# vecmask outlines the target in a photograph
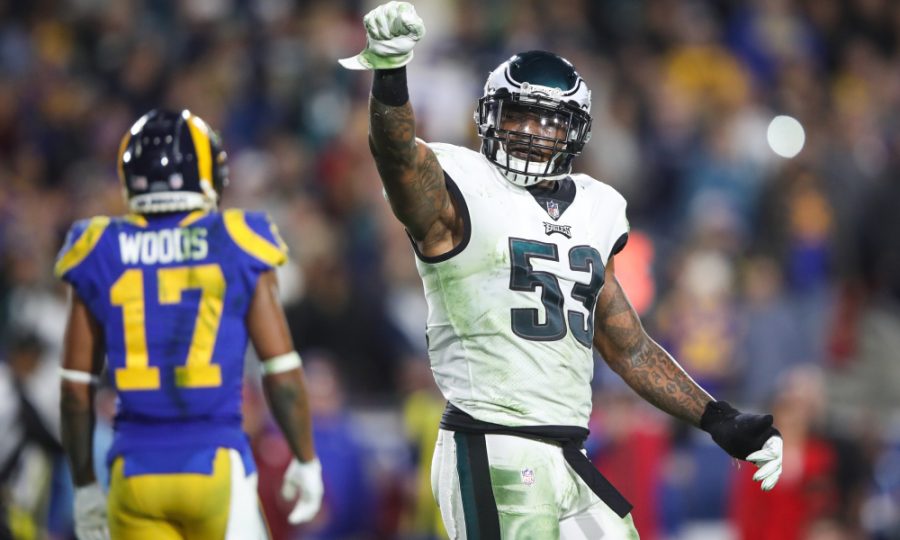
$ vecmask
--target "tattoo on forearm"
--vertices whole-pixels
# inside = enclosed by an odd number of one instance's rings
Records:
[[[415,135],[415,119],[410,102],[398,107],[388,106],[373,98],[370,101],[370,147],[394,212],[416,238],[422,238],[431,224],[446,211],[451,202],[444,183],[443,171],[433,151],[426,150],[421,158]]]
[[[705,407],[712,398],[692,380],[673,358],[646,334],[637,315],[628,302],[617,281],[613,280],[605,286],[614,288],[602,294],[595,318],[595,342],[601,354],[613,370],[621,376],[625,382],[647,401],[663,411],[698,426]]]
[[[389,172],[413,166],[416,156],[415,131],[415,120],[412,105],[408,102],[400,107],[388,106],[371,97],[370,102],[370,122],[373,151],[377,151],[376,159],[381,169],[382,165]]]

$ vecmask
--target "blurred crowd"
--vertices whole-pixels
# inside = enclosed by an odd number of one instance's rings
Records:
[[[785,438],[784,475],[774,492],[761,494],[750,479],[754,467],[735,463],[700,432],[675,422],[640,401],[599,361],[589,455],[635,505],[634,518],[644,539],[900,539],[900,3],[893,0],[421,0],[414,2],[428,29],[408,73],[421,138],[477,147],[472,114],[488,71],[517,51],[545,48],[571,59],[593,90],[593,137],[575,167],[616,187],[629,201],[630,244],[617,258],[617,272],[650,331],[712,394],[747,409],[772,411]],[[246,426],[259,461],[261,498],[275,539],[442,539],[427,471],[442,405],[428,369],[423,330],[426,309],[409,242],[386,205],[366,141],[369,75],[345,71],[335,61],[364,47],[361,16],[375,4],[358,0],[31,0],[0,3],[0,477],[7,526],[0,537],[71,539],[71,486],[60,454],[57,375],[67,292],[53,277],[51,265],[73,219],[125,211],[115,163],[119,139],[136,118],[152,107],[188,108],[222,132],[232,177],[223,204],[270,212],[291,248],[292,262],[280,271],[281,291],[296,345],[305,360],[326,487],[324,510],[313,524],[291,530],[277,493],[289,452],[267,412],[251,357],[245,393]],[[792,160],[777,156],[767,143],[767,126],[776,114],[794,116],[805,128],[806,145]],[[115,398],[107,388],[98,395],[97,463],[109,441]]]

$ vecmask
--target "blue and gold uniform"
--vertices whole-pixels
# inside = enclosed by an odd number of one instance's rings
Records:
[[[245,321],[259,275],[286,261],[286,248],[274,225],[264,214],[233,209],[219,213],[199,210],[143,216],[135,214],[118,218],[98,217],[73,224],[55,267],[56,274],[72,286],[103,330],[107,361],[106,376],[118,395],[114,442],[107,458],[112,471],[109,504],[110,533],[127,529],[129,538],[255,538],[254,523],[238,523],[243,519],[260,523],[258,516],[240,517],[256,507],[255,469],[246,436],[241,429],[241,392],[248,333]]]

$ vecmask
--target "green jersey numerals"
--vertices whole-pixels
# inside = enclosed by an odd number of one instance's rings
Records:
[[[570,249],[568,255],[570,269],[590,273],[589,284],[577,283],[572,288],[571,297],[583,304],[588,313],[586,322],[583,312],[572,310],[564,311],[564,298],[557,276],[547,271],[534,270],[531,263],[532,258],[559,261],[558,246],[554,244],[516,238],[509,238],[511,267],[510,290],[535,292],[541,286],[541,299],[545,313],[544,322],[540,322],[540,311],[535,308],[511,308],[512,332],[525,339],[535,341],[552,341],[562,339],[567,333],[566,322],[576,340],[589,349],[592,345],[593,333],[593,313],[597,297],[604,281],[604,268],[599,251],[589,246],[576,246]]]

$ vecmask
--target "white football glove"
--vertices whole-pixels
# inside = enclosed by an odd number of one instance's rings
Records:
[[[766,441],[761,449],[747,456],[746,460],[755,464],[760,469],[753,475],[753,480],[761,483],[761,489],[764,491],[770,491],[776,484],[781,476],[782,470],[783,439],[779,436],[772,436]]]
[[[320,507],[324,490],[322,479],[320,462],[317,458],[303,464],[295,458],[291,462],[285,473],[281,493],[282,497],[286,500],[290,500],[296,497],[299,492],[299,497],[288,517],[288,521],[292,524],[297,524],[309,521],[316,515]]]
[[[348,69],[359,70],[392,69],[404,66],[413,59],[413,49],[418,40],[425,35],[425,27],[421,18],[417,15],[414,7],[408,2],[391,1],[375,8],[366,15],[363,20],[367,35],[367,47],[355,56],[338,60],[340,64]]]
[[[76,488],[74,498],[74,513],[76,537],[80,540],[106,540],[110,538],[107,519],[107,505],[105,496],[97,482],[89,485]]]

